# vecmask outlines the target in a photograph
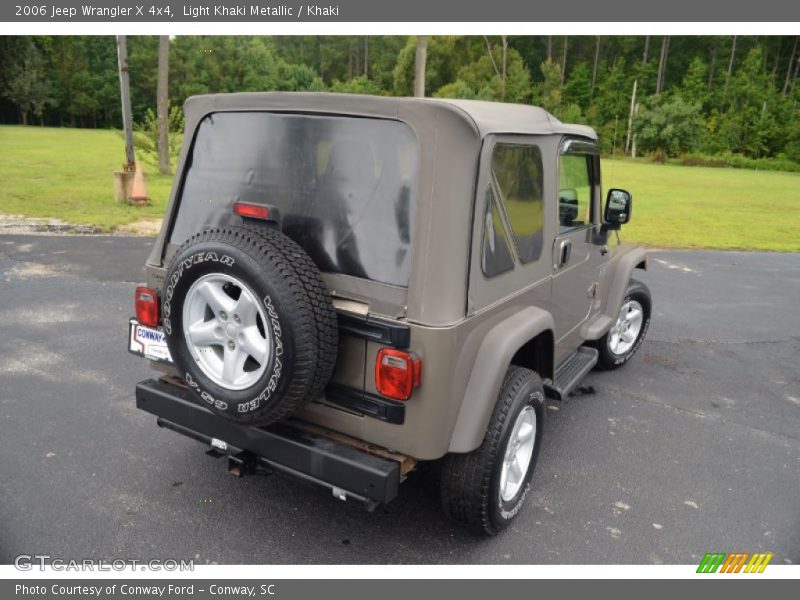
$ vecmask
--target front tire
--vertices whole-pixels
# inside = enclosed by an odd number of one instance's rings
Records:
[[[449,454],[443,459],[441,478],[441,498],[443,509],[447,516],[486,535],[495,535],[509,525],[522,508],[531,486],[531,480],[537,460],[543,435],[545,415],[544,392],[541,378],[529,369],[513,366],[507,372],[483,442],[479,448],[467,454]]]
[[[631,279],[616,322],[607,333],[593,344],[599,352],[597,368],[601,370],[609,370],[618,368],[625,364],[636,352],[644,339],[650,324],[652,305],[650,290],[645,284],[635,279]]]

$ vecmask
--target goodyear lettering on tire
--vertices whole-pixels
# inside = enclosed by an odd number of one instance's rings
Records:
[[[169,336],[172,332],[171,317],[171,303],[175,287],[182,277],[185,271],[195,265],[207,262],[215,262],[230,267],[235,263],[235,259],[227,255],[218,256],[216,252],[211,251],[205,252],[201,251],[183,260],[173,274],[167,287],[164,293],[163,311],[163,326],[165,331]]]

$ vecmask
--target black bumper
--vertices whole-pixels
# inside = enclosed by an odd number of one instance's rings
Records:
[[[400,466],[398,462],[373,455],[297,427],[290,422],[280,422],[264,428],[234,423],[218,416],[194,401],[188,391],[163,381],[150,379],[136,385],[136,401],[137,407],[158,417],[158,425],[203,442],[239,461],[245,457],[247,462],[329,488],[337,498],[357,501],[372,509],[377,504],[389,502],[397,496],[400,482]]]

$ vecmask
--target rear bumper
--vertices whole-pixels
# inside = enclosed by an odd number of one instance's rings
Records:
[[[400,464],[396,461],[367,453],[329,438],[306,430],[291,422],[281,422],[265,427],[238,424],[219,417],[193,400],[188,391],[163,381],[150,379],[136,385],[136,407],[157,416],[157,424],[207,444],[222,454],[227,454],[233,463],[258,466],[331,489],[334,496],[343,500],[351,500],[370,508],[387,503],[397,496],[401,477]]]

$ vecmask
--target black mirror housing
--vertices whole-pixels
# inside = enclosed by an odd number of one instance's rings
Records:
[[[604,222],[614,228],[616,228],[629,222],[630,220],[632,205],[632,196],[628,191],[620,189],[613,188],[608,191],[604,214]]]

